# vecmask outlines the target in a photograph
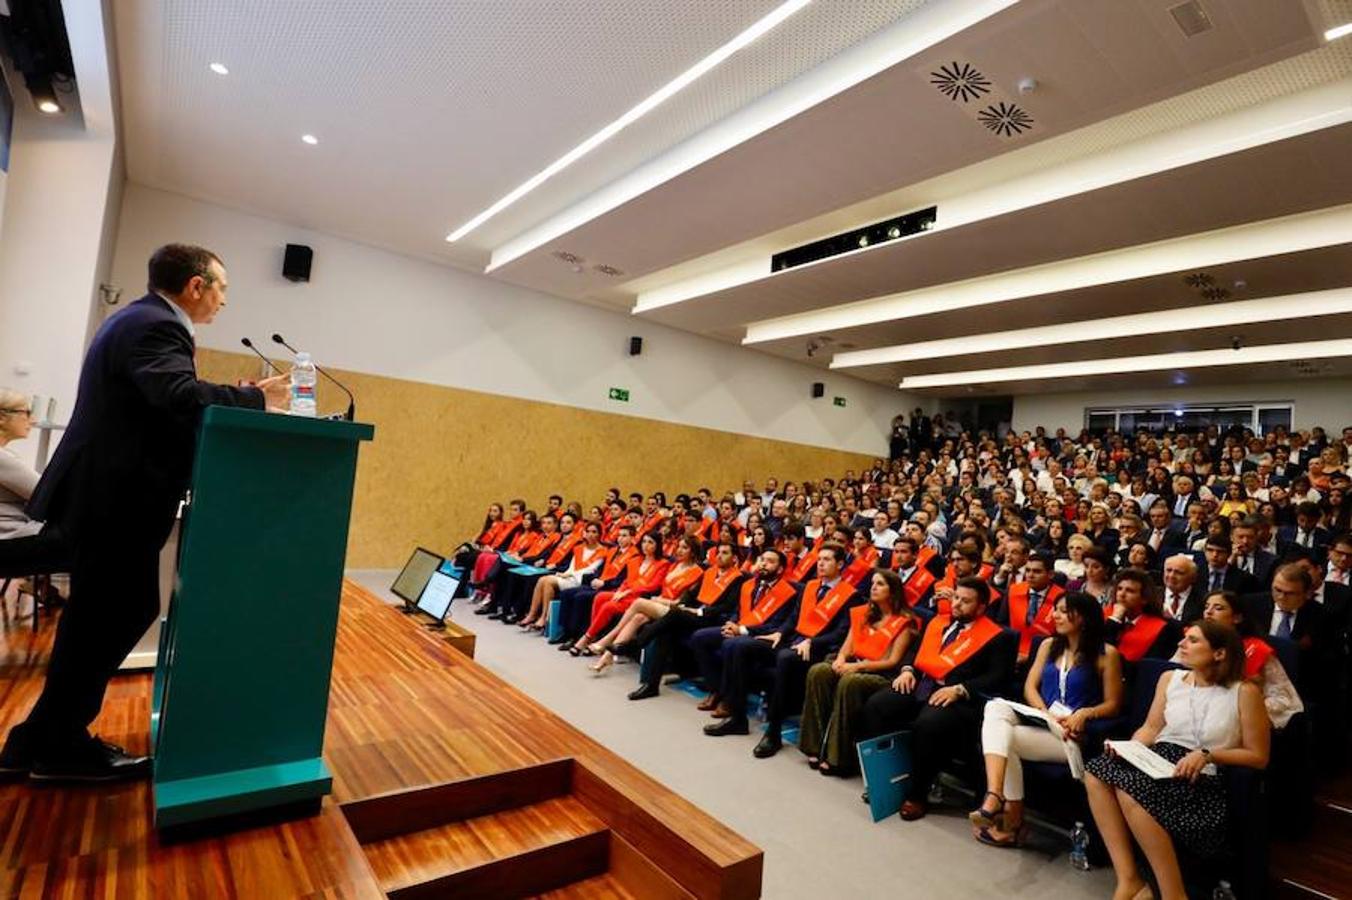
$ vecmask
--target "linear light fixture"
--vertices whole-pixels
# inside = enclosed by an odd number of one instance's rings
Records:
[[[1330,42],[1339,38],[1352,34],[1352,21],[1325,31],[1324,38],[1326,42]]]
[[[448,235],[447,242],[458,241],[488,220],[655,108],[736,53],[770,31],[809,4],[812,0],[787,0],[778,7],[590,137]]]
[[[1183,332],[1199,329],[1289,320],[1318,316],[1352,313],[1352,287],[1120,316],[922,342],[834,354],[830,367],[838,369],[1039,347],[1072,344],[1149,335]]]
[[[934,286],[751,323],[742,342],[748,345],[1042,296],[1046,294],[1156,276],[1203,266],[1211,266],[1352,242],[1352,203],[1339,206],[1226,228]]]
[[[1180,352],[1127,357],[908,376],[898,386],[907,389],[934,388],[1009,382],[1134,373],[1180,369],[1226,366],[1352,356],[1352,338],[1322,341],[1302,342],[1225,349]]]

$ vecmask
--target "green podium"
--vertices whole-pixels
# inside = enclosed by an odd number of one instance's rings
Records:
[[[359,444],[373,436],[372,425],[280,415],[229,407],[209,407],[204,414],[196,453],[191,498],[181,535],[178,580],[162,630],[153,690],[150,735],[155,758],[153,782],[155,827],[172,828],[280,808],[315,807],[330,790],[332,778],[321,758],[341,589]]]

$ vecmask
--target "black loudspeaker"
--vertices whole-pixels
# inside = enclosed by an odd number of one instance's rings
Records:
[[[313,250],[309,246],[292,244],[286,244],[283,265],[283,274],[285,278],[294,282],[309,282],[313,257]]]
[[[821,382],[814,382],[812,385],[812,398],[821,398],[825,396],[825,385]]]
[[[641,354],[643,341],[642,337],[637,336],[633,336],[630,338],[629,349],[629,354],[632,356],[636,356]]]

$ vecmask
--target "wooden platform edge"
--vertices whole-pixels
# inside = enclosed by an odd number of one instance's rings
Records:
[[[388,891],[389,900],[440,900],[450,896],[460,900],[498,900],[509,897],[526,897],[546,892],[606,873],[609,864],[610,836],[604,829],[546,846],[498,859],[491,862],[404,888]]]

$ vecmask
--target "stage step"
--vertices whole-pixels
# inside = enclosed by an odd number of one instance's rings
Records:
[[[643,895],[631,891],[613,874],[608,873],[592,878],[583,880],[561,888],[537,895],[533,900],[639,900]]]
[[[564,797],[450,823],[366,844],[364,849],[381,889],[394,900],[418,900],[435,897],[476,898],[523,897],[551,891],[607,872],[610,838],[608,827],[578,800]]]
[[[1298,842],[1274,841],[1270,870],[1271,896],[1275,900],[1315,900],[1348,897],[1352,879],[1352,804],[1348,788],[1351,778],[1345,773],[1341,779],[1325,787],[1316,803],[1311,828]]]

